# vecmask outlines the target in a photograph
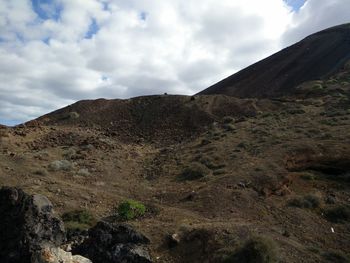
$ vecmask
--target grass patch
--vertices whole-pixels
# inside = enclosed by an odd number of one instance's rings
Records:
[[[289,200],[287,204],[290,206],[302,208],[306,208],[311,209],[318,208],[320,205],[320,200],[317,196],[311,195],[304,195],[306,196],[294,198]]]
[[[206,166],[200,163],[196,162],[195,162],[190,165],[186,167],[185,168],[179,177],[180,180],[194,180],[199,179],[205,177],[209,175],[210,171]]]
[[[36,175],[43,176],[48,176],[49,174],[47,170],[42,168],[43,169],[38,169],[34,171],[35,176]]]
[[[124,201],[118,205],[117,210],[118,216],[123,220],[132,220],[144,216],[146,209],[145,205],[140,202],[133,200],[129,199]]]
[[[92,213],[87,210],[75,210],[64,213],[62,216],[62,219],[68,232],[71,231],[76,231],[76,230],[80,231],[88,229],[92,227],[96,222],[96,220]]]
[[[235,119],[233,117],[229,116],[225,116],[224,118],[223,116],[222,122],[225,124],[234,123],[235,121]]]
[[[253,237],[237,250],[227,257],[223,262],[226,263],[274,263],[278,261],[277,245],[272,240],[265,237]]]
[[[344,205],[342,205],[332,208],[330,208],[324,211],[325,217],[327,220],[336,223],[341,223],[350,221],[350,209],[349,207]]]
[[[224,123],[222,127],[227,131],[235,131],[236,129],[235,125],[232,123]]]
[[[300,178],[304,180],[311,181],[316,180],[316,176],[314,174],[310,173],[305,173],[301,175]]]

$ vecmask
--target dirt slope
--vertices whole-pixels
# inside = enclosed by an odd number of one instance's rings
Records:
[[[152,96],[140,97],[124,100],[109,100],[101,99],[88,101],[80,101],[67,107],[41,117],[34,121],[27,123],[28,126],[38,124],[64,126],[75,126],[97,128],[106,133],[125,141],[138,141],[142,140],[162,142],[170,142],[186,140],[199,133],[204,131],[212,122],[221,118],[226,115],[239,116],[255,116],[257,109],[254,100],[242,100],[227,96],[203,96],[197,97],[164,95],[162,96]]]
[[[339,25],[311,35],[299,42],[267,58],[244,69],[200,92],[199,94],[222,94],[239,97],[274,97],[292,93],[297,86],[306,81],[321,79],[325,79],[344,66],[346,62],[350,60],[350,24]]]

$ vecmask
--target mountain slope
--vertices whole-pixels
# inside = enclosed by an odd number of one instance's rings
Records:
[[[157,96],[141,97],[128,100],[101,100],[81,101],[25,124],[0,130],[0,186],[17,186],[31,194],[37,193],[47,196],[60,214],[85,209],[98,218],[120,222],[115,209],[126,200],[137,200],[147,207],[145,216],[126,222],[150,239],[149,249],[154,262],[171,263],[227,262],[226,258],[234,256],[242,244],[256,236],[274,240],[278,253],[276,262],[312,262],[347,262],[346,255],[350,253],[350,206],[350,164],[350,69],[341,71],[324,81],[315,81],[302,84],[295,95],[278,99],[241,99],[224,95],[182,96]]]
[[[146,140],[150,141],[181,141],[194,135],[204,131],[208,125],[227,115],[238,116],[252,116],[256,115],[255,99],[242,100],[228,96],[197,96],[199,97],[160,95],[162,96],[148,96],[140,97],[124,100],[108,100],[104,99],[80,101],[74,104],[43,116],[34,121],[40,124],[48,125],[67,126],[96,127],[108,134],[123,140],[132,141]]]
[[[326,78],[340,69],[350,60],[350,24],[345,24],[324,30],[309,36],[301,41],[283,50],[234,74],[223,80],[200,92],[199,94],[222,94],[240,97],[274,97],[292,93],[296,86],[306,81]]]

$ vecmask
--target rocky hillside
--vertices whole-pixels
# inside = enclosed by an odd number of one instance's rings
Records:
[[[28,193],[47,196],[64,222],[68,241],[55,244],[48,252],[65,255],[68,244],[73,248],[72,252],[91,260],[103,258],[104,263],[114,262],[113,254],[119,256],[126,262],[136,262],[135,257],[146,262],[182,263],[215,262],[348,262],[350,235],[349,179],[350,171],[350,70],[342,69],[327,79],[301,83],[292,95],[271,99],[239,99],[223,95],[163,96],[142,97],[128,100],[108,100],[82,101],[15,128],[4,127],[0,128],[0,186],[17,186]],[[36,207],[15,220],[22,221],[36,213]],[[1,231],[7,235],[11,235],[11,219]],[[4,242],[0,242],[0,251],[4,251]],[[24,225],[31,225],[31,221],[24,221]],[[32,240],[26,234],[23,240]],[[125,230],[132,235],[124,236]],[[109,224],[96,223],[101,220]],[[26,196],[27,204],[32,204]],[[4,201],[0,199],[0,209]],[[128,227],[120,226],[128,222]],[[45,236],[38,240],[48,240]]]
[[[275,97],[293,93],[298,85],[307,81],[322,79],[326,79],[344,66],[350,59],[350,23],[327,29],[309,36],[301,41],[267,58],[244,69],[200,92],[199,94],[222,94],[244,98],[249,97]]]
[[[162,142],[170,142],[188,140],[193,136],[205,131],[212,122],[220,120],[223,116],[255,116],[257,111],[256,100],[242,100],[227,96],[175,96],[164,95],[160,96],[153,96],[139,97],[126,100],[109,100],[101,99],[89,101],[80,101],[67,107],[48,114],[26,124],[28,126],[43,125],[84,127],[88,127],[98,129],[105,133],[125,141],[138,141],[142,140]]]

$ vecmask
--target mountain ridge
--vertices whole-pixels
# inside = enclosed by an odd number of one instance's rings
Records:
[[[350,58],[350,24],[344,24],[317,32],[290,46],[226,78],[198,93],[199,94],[222,94],[239,97],[276,97],[290,94],[294,92],[296,87],[303,82],[320,79],[325,79],[343,67]]]

